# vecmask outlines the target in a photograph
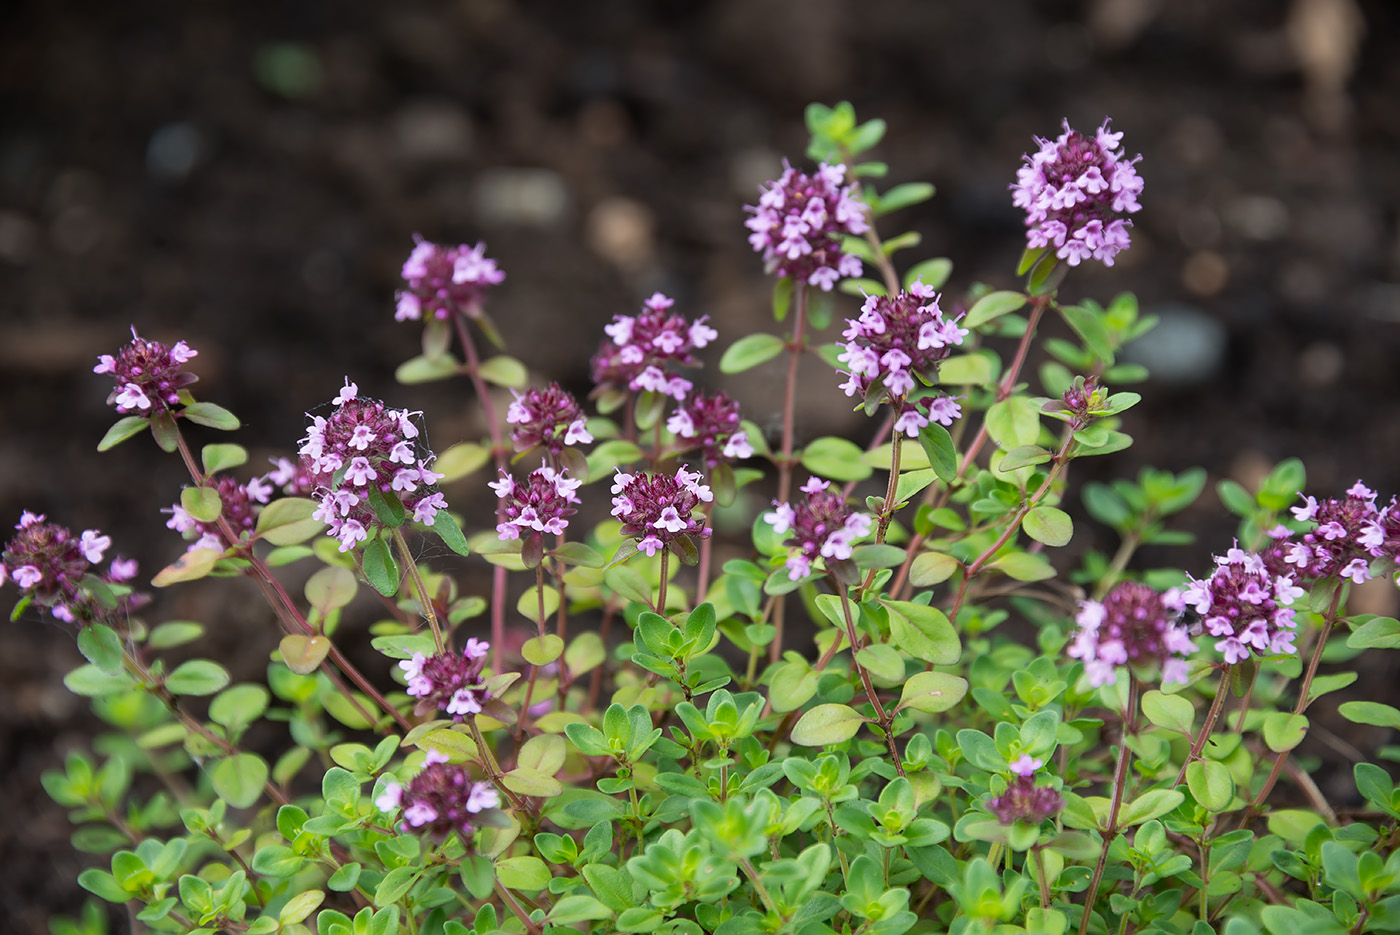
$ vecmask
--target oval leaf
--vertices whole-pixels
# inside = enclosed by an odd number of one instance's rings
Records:
[[[734,374],[743,372],[768,361],[782,353],[785,346],[784,340],[772,334],[760,333],[740,338],[725,351],[719,364],[720,373]]]
[[[279,644],[279,651],[284,662],[292,671],[300,675],[306,675],[316,670],[328,654],[331,647],[330,641],[325,637],[294,634],[283,637]]]
[[[936,713],[946,711],[963,698],[968,690],[968,682],[963,678],[940,672],[927,671],[917,673],[906,681],[900,699],[899,708],[907,707],[926,713]]]
[[[806,746],[821,746],[843,742],[852,738],[867,719],[845,704],[821,704],[804,713],[792,730],[791,739],[794,743]]]

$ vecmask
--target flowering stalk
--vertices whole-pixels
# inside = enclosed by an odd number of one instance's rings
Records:
[[[400,529],[396,527],[392,529],[392,536],[402,563],[407,567],[414,592],[421,606],[423,615],[428,621],[434,640],[438,653],[445,652],[445,643],[432,598],[427,591],[426,586],[419,571],[415,560]]]
[[[1136,733],[1136,715],[1138,700],[1138,679],[1130,668],[1126,708],[1122,713],[1123,734],[1121,738],[1114,777],[1114,785],[1107,825],[1102,834],[1103,844],[1088,889],[1078,935],[1086,935],[1112,843],[1119,833],[1118,819],[1125,792],[1128,767],[1133,755],[1126,738]]]
[[[887,713],[879,699],[867,671],[856,658],[860,645],[856,632],[846,587],[832,574],[832,585],[840,596],[847,637],[850,641],[851,661],[861,680],[867,697],[871,703],[885,738],[886,743],[897,772],[902,777],[906,776],[902,760],[895,743],[894,734],[891,728],[894,717],[893,710]]]
[[[1193,740],[1190,750],[1172,786],[1180,786],[1185,780],[1187,771],[1191,763],[1197,761],[1213,730],[1223,706],[1234,667],[1233,664],[1226,664],[1221,669],[1221,675],[1214,698],[1201,729]]]

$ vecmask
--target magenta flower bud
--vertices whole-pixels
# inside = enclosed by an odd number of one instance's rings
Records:
[[[1188,679],[1186,661],[1195,649],[1186,628],[1179,623],[1185,604],[1175,588],[1161,594],[1139,582],[1120,582],[1101,601],[1085,600],[1076,618],[1078,627],[1066,651],[1068,657],[1083,660],[1089,683],[1095,686],[1116,683],[1119,666],[1160,666],[1162,682],[1185,684]]]
[[[793,503],[773,501],[775,511],[764,514],[763,518],[779,535],[788,534],[785,544],[791,549],[785,561],[789,579],[795,581],[812,574],[814,561],[824,560],[829,571],[833,563],[843,562],[852,556],[855,542],[869,534],[874,523],[868,514],[856,512],[849,507],[839,493],[831,490],[829,482],[812,476],[800,489],[804,495]]]
[[[1358,584],[1371,579],[1370,563],[1372,559],[1396,554],[1387,551],[1385,525],[1390,507],[1384,513],[1376,507],[1376,494],[1359,480],[1346,491],[1345,498],[1319,501],[1310,496],[1304,496],[1302,505],[1290,508],[1296,520],[1312,524],[1312,528],[1303,532],[1276,537],[1271,553],[1282,556],[1283,566],[1275,571],[1289,574],[1299,580],[1314,580],[1331,577],[1345,577]]]
[[[667,423],[667,429],[688,444],[682,450],[698,447],[707,468],[753,456],[754,450],[745,431],[740,428],[739,404],[722,391],[714,395],[697,394],[691,397],[673,412]]]
[[[622,522],[622,534],[637,539],[637,548],[650,556],[666,547],[685,558],[687,553],[685,546],[695,538],[707,538],[712,531],[705,524],[704,514],[692,515],[702,503],[713,501],[713,494],[709,487],[701,482],[703,476],[682,465],[673,476],[662,473],[632,475],[619,472],[614,477],[612,515]]]
[[[407,287],[397,295],[395,319],[399,321],[426,319],[448,320],[456,314],[475,319],[480,316],[486,295],[491,288],[504,280],[505,274],[496,267],[495,261],[484,255],[485,247],[481,242],[470,248],[464,245],[449,246],[430,243],[415,235],[415,247],[401,270]]]
[[[861,260],[841,250],[841,235],[862,235],[868,228],[866,206],[854,197],[854,186],[844,185],[846,169],[844,165],[819,165],[816,174],[800,173],[785,162],[783,175],[763,189],[758,205],[745,208],[754,214],[745,224],[752,232],[749,241],[754,250],[762,254],[767,271],[778,276],[793,278],[828,292],[840,278],[859,277],[863,271]]]
[[[694,352],[717,339],[718,333],[708,325],[708,315],[692,322],[679,314],[669,312],[674,300],[658,292],[648,298],[638,316],[617,316],[603,328],[609,339],[603,341],[591,362],[592,379],[598,387],[653,392],[683,401],[692,388],[691,382],[667,372],[667,365],[696,366],[700,363]]]
[[[491,696],[481,677],[489,643],[471,638],[462,653],[444,652],[428,656],[418,653],[398,664],[407,679],[407,693],[419,699],[415,712],[418,716],[429,716],[438,711],[444,711],[458,722],[483,710],[483,706]]]
[[[114,355],[101,355],[92,372],[111,375],[116,384],[106,401],[124,415],[151,416],[162,410],[172,410],[180,405],[179,391],[197,381],[196,376],[183,370],[183,365],[198,354],[182,340],[170,347],[159,342],[142,339],[132,328],[133,339]]]
[[[16,528],[17,532],[0,552],[0,587],[10,580],[31,599],[48,610],[53,617],[68,622],[88,622],[114,616],[122,617],[145,601],[135,597],[124,587],[114,589],[118,604],[114,607],[99,604],[83,582],[90,574],[108,584],[119,585],[135,576],[137,570],[135,561],[115,558],[106,573],[97,572],[96,567],[104,558],[111,545],[111,538],[91,528],[76,536],[66,527],[45,521],[45,515],[24,511]]]
[[[1064,806],[1063,796],[1051,786],[1037,786],[1034,781],[1032,773],[1018,772],[1016,779],[1010,783],[1004,792],[987,800],[985,806],[1004,826],[1019,822],[1037,824],[1059,812]]]
[[[573,396],[559,387],[557,383],[552,383],[544,390],[530,389],[524,394],[517,394],[507,413],[507,422],[516,426],[511,437],[516,452],[527,452],[537,447],[545,448],[551,458],[558,459],[565,447],[592,443],[593,437],[588,431],[579,405]]]
[[[1229,665],[1256,655],[1290,655],[1297,651],[1293,643],[1297,624],[1291,604],[1306,592],[1294,584],[1292,575],[1278,573],[1264,556],[1235,548],[1215,559],[1217,566],[1213,574],[1205,580],[1192,580],[1182,595],[1185,604],[1200,614],[1205,632],[1219,640],[1214,644]]]
[[[413,831],[441,839],[456,831],[463,844],[470,846],[477,824],[489,816],[482,814],[499,807],[500,799],[497,790],[487,782],[473,781],[465,766],[446,762],[446,757],[430,749],[424,768],[405,786],[389,779],[375,803],[379,811],[387,812],[402,808],[403,820],[399,828],[404,831]]]
[[[1065,131],[1055,142],[1038,138],[1039,152],[1023,157],[1026,164],[1017,172],[1017,182],[1011,186],[1014,204],[1027,212],[1027,243],[1030,248],[1054,248],[1056,255],[1073,267],[1091,256],[1112,267],[1115,254],[1131,245],[1128,231],[1132,223],[1124,216],[1141,210],[1137,198],[1144,185],[1134,166],[1142,156],[1127,160],[1119,145],[1123,134],[1110,132],[1107,119],[1091,140],[1064,124]]]

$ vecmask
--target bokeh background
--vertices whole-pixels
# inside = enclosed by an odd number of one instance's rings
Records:
[[[1400,8],[1383,0],[938,0],[716,0],[690,3],[310,0],[295,2],[14,0],[0,9],[0,525],[30,508],[76,528],[99,527],[151,571],[182,551],[157,508],[176,499],[184,473],[143,438],[99,458],[92,449],[114,417],[91,363],[138,328],[143,335],[198,347],[198,394],[238,412],[255,460],[293,450],[307,410],[328,400],[347,373],[368,393],[427,411],[437,447],[485,433],[465,385],[398,389],[392,368],[417,351],[417,328],[392,321],[396,276],[414,236],[487,245],[509,277],[490,302],[511,349],[536,375],[587,392],[587,361],[607,320],[660,288],[689,315],[710,314],[724,345],[752,329],[772,329],[761,265],[746,245],[742,208],[786,158],[802,159],[804,105],[850,99],[862,118],[885,118],[890,181],[929,180],[940,190],[932,203],[892,216],[883,231],[918,230],[924,243],[901,258],[951,257],[950,298],[979,281],[1010,287],[1024,234],[1006,189],[1033,135],[1056,135],[1063,117],[1086,131],[1111,115],[1147,182],[1130,249],[1114,268],[1082,267],[1061,291],[1070,300],[1132,290],[1163,325],[1138,353],[1157,373],[1126,426],[1138,445],[1096,470],[1127,477],[1143,464],[1252,481],[1281,457],[1302,456],[1314,494],[1336,495],[1360,475],[1387,498],[1400,489],[1400,229]],[[30,616],[0,625],[0,894],[8,931],[45,933],[51,912],[75,912],[82,898],[65,817],[39,787],[38,774],[87,743],[95,724],[58,680],[78,658],[70,633]],[[213,649],[263,662],[276,638],[253,597],[233,586],[216,597],[161,595],[160,618],[205,618]],[[800,420],[804,435],[862,428],[829,373],[809,367]],[[1232,528],[1210,492],[1182,519],[1202,537],[1188,568],[1227,545]],[[758,372],[727,385],[761,426],[777,417],[780,376]],[[485,495],[470,484],[449,495],[455,504]],[[1393,604],[1393,589],[1371,595],[1377,610]]]

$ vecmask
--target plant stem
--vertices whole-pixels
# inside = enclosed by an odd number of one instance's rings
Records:
[[[1118,821],[1126,786],[1128,767],[1131,760],[1131,750],[1127,743],[1127,738],[1135,732],[1138,686],[1136,675],[1129,668],[1129,689],[1126,709],[1123,713],[1123,733],[1120,739],[1120,749],[1115,770],[1113,796],[1111,802],[1107,828],[1103,832],[1103,845],[1090,883],[1078,935],[1085,935],[1102,880],[1110,847],[1119,832]]]
[[[1184,782],[1189,765],[1197,759],[1208,740],[1223,706],[1234,664],[1226,664],[1221,671],[1221,676],[1216,693],[1204,723],[1194,739],[1189,753],[1183,764],[1173,785],[1177,786]]]
[[[444,653],[446,648],[442,632],[432,600],[427,590],[416,563],[399,528],[392,528],[393,539],[401,560],[408,570],[413,589],[431,629],[438,653]]]
[[[884,733],[887,746],[897,771],[901,777],[906,776],[891,727],[895,715],[893,711],[887,713],[879,699],[866,669],[858,662],[855,655],[858,644],[846,589],[837,582],[838,590],[841,597],[844,620],[848,637],[852,647],[852,663],[860,677],[867,696],[871,703]]]

